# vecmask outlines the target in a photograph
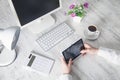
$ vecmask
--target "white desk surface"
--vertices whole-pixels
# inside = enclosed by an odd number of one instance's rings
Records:
[[[17,52],[17,58],[14,63],[6,67],[0,67],[0,80],[55,80],[59,77],[61,73],[60,60],[61,52],[81,37],[83,38],[84,42],[86,42],[94,46],[94,47],[98,47],[101,46],[116,49],[120,49],[120,31],[119,33],[120,27],[120,8],[119,10],[120,4],[119,6],[120,1],[118,0],[87,0],[89,4],[89,9],[88,7],[87,13],[83,20],[82,20],[80,24],[75,24],[77,23],[72,22],[70,18],[64,15],[64,11],[68,10],[67,8],[71,3],[76,2],[76,3],[80,0],[62,0],[63,4],[63,9],[59,11],[52,15],[56,18],[56,23],[54,26],[64,21],[65,21],[75,29],[75,34],[72,35],[60,43],[48,52],[44,52],[35,41],[39,36],[41,34],[34,34],[30,32],[27,28],[23,28],[21,32],[19,40],[16,48]],[[73,80],[116,80],[120,80],[120,78],[118,77],[120,74],[120,70],[116,70],[119,68],[114,68],[114,66],[109,64],[101,58],[97,56],[89,55],[87,55],[83,57],[78,57],[77,60],[74,61],[72,72],[73,76],[75,79]],[[52,71],[49,76],[45,77],[38,74],[39,73],[29,71],[23,68],[23,66],[26,56],[28,56],[30,52],[33,50],[47,56],[52,58],[55,59],[55,63],[53,68]],[[84,33],[84,29],[91,24],[93,24],[100,28],[101,29],[101,33],[98,39],[94,41],[90,41],[85,38]],[[85,0],[80,1],[83,2],[85,2]]]

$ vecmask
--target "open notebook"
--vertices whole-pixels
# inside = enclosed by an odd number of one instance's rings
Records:
[[[38,72],[43,75],[47,75],[50,74],[52,68],[54,64],[55,60],[52,59],[48,57],[41,55],[38,53],[36,53],[32,51],[28,57],[27,60],[26,64],[28,68],[29,66],[29,69],[31,69]]]

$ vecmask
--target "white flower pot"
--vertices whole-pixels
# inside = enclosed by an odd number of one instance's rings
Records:
[[[77,16],[73,17],[73,22],[80,23],[82,18]]]

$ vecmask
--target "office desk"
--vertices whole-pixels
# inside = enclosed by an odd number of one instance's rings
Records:
[[[119,6],[120,1],[119,0],[113,1],[115,0],[88,0],[88,1],[90,5],[89,10],[88,8],[87,13],[83,20],[82,20],[80,24],[79,24],[72,22],[70,18],[64,15],[64,11],[67,10],[68,5],[72,3],[73,2],[79,2],[76,0],[62,0],[64,9],[63,9],[59,11],[52,15],[56,18],[56,23],[54,26],[64,21],[65,21],[77,31],[72,35],[60,43],[48,52],[44,52],[35,41],[41,34],[34,34],[30,32],[27,28],[22,29],[18,43],[16,48],[18,56],[14,63],[10,65],[7,67],[0,67],[0,80],[56,80],[61,74],[60,60],[61,52],[66,48],[76,41],[81,37],[83,38],[84,42],[86,42],[94,46],[95,47],[99,47],[101,46],[116,49],[120,49],[120,31],[119,33],[120,27],[120,22],[119,24],[120,18],[120,8],[119,10],[120,4]],[[103,59],[102,58],[95,55],[88,55],[80,57],[79,57],[75,60],[73,65],[72,68],[72,74],[75,80],[119,80],[120,71],[119,67],[117,67],[108,63]],[[55,63],[53,68],[49,76],[45,77],[46,76],[42,76],[35,72],[24,69],[23,67],[25,60],[26,56],[28,56],[30,52],[33,50],[47,56],[52,58],[55,59]],[[98,39],[94,41],[87,40],[84,35],[84,29],[91,24],[93,24],[100,28],[101,29],[101,33]]]

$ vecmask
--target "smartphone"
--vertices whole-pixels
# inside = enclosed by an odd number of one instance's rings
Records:
[[[85,49],[83,42],[83,40],[81,39],[79,40],[73,44],[61,53],[63,54],[63,55],[65,59],[66,63],[68,63],[70,58],[73,60],[78,57],[81,53],[79,52],[84,49]]]

